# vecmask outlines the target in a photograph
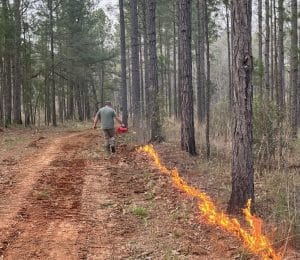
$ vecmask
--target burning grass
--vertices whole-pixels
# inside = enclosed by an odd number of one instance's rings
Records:
[[[174,185],[180,190],[184,192],[189,196],[197,199],[197,205],[199,210],[206,219],[207,219],[208,223],[216,225],[221,227],[228,232],[238,237],[243,241],[246,248],[253,253],[257,254],[263,259],[282,259],[282,256],[274,251],[270,242],[267,237],[262,234],[261,230],[262,224],[262,220],[252,215],[250,209],[251,201],[249,201],[244,211],[245,218],[251,228],[247,229],[241,226],[238,220],[227,215],[223,212],[217,209],[211,198],[207,195],[199,190],[189,185],[181,178],[177,169],[170,170],[162,164],[158,155],[152,145],[147,145],[138,149],[139,152],[144,152],[153,159],[156,166],[163,174],[170,176]]]

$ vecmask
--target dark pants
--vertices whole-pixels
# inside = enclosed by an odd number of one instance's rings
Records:
[[[115,130],[114,128],[112,129],[103,129],[104,136],[106,141],[106,145],[109,146],[115,146]]]

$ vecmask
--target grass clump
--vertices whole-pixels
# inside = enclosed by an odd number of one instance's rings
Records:
[[[50,191],[41,191],[39,192],[38,192],[36,196],[37,200],[39,200],[48,199],[50,195],[49,192]]]
[[[131,209],[131,213],[138,217],[143,219],[148,217],[148,212],[146,208],[138,206],[135,207]]]

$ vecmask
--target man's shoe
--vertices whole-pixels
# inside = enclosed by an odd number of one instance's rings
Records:
[[[116,152],[115,146],[111,146],[111,152],[114,153]]]

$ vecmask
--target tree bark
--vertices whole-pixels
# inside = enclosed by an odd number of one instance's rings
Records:
[[[31,113],[31,103],[32,98],[31,91],[32,91],[31,84],[31,43],[29,33],[28,36],[28,40],[27,42],[26,36],[26,32],[28,33],[27,29],[28,28],[24,27],[23,32],[23,41],[25,46],[23,54],[23,59],[24,63],[23,70],[22,84],[23,88],[22,87],[23,100],[24,120],[25,126],[29,126],[33,121],[33,116]]]
[[[50,47],[51,63],[50,67],[51,71],[50,70],[51,80],[50,78],[51,84],[51,104],[52,120],[52,124],[53,126],[57,126],[56,113],[56,103],[55,99],[56,97],[55,78],[55,74],[54,65],[55,67],[54,60],[54,26],[53,7],[53,0],[48,0],[48,5],[50,20]]]
[[[278,104],[279,95],[278,84],[279,86],[278,73],[278,41],[277,36],[278,34],[277,29],[278,31],[277,21],[278,19],[276,13],[276,0],[274,0],[273,5],[273,9],[274,23],[273,21],[274,29],[274,33],[273,37],[274,41],[274,86],[275,98],[275,99]]]
[[[0,93],[0,126],[3,126],[4,124],[4,97],[3,88],[5,84],[4,81],[4,76],[5,76],[4,72],[3,59],[1,59],[0,62]]]
[[[12,42],[10,34],[10,20],[9,15],[8,4],[7,0],[2,0],[2,8],[4,32],[4,74],[3,74],[5,78],[3,89],[4,103],[4,114],[5,118],[4,123],[5,126],[9,126],[11,124],[12,104],[12,91],[11,70],[11,48]]]
[[[205,11],[204,0],[197,0],[197,55],[196,59],[197,73],[197,115],[198,121],[202,123],[204,121],[205,117],[205,104],[206,100],[205,95],[206,91],[205,90],[205,49]]]
[[[229,8],[229,3],[227,3],[225,4],[226,12],[226,23],[227,41],[227,48],[228,66],[228,80],[229,78],[228,85],[228,95],[229,109],[229,113],[231,113],[232,109],[232,67],[231,48],[231,44],[230,27]]]
[[[162,133],[160,113],[160,109],[158,101],[159,90],[158,81],[157,53],[156,42],[156,0],[147,0],[147,25],[149,54],[149,85],[151,96],[152,101],[151,110],[151,141],[162,141]]]
[[[143,63],[143,59],[142,42],[142,36],[143,35],[139,34],[139,48],[140,66],[140,101],[141,107],[140,105],[141,112],[140,110],[141,118],[144,119],[145,117],[145,110],[144,93],[144,80]],[[142,120],[141,121],[142,123]]]
[[[104,90],[105,74],[105,65],[103,65],[105,64],[101,65],[99,74],[100,78],[100,87],[99,91],[100,99],[100,107],[103,107],[104,105],[104,101],[105,103],[104,98]]]
[[[58,98],[59,110],[58,108],[59,114],[59,119],[60,123],[64,124],[64,120],[65,114],[64,115],[65,107],[65,100],[64,85],[64,81],[61,77],[58,81],[58,87],[59,91]]]
[[[209,22],[208,5],[207,0],[205,0],[205,16],[206,20],[205,25],[206,48],[206,65],[207,71],[206,90],[206,139],[206,156],[208,160],[210,157],[210,108],[211,90],[210,71],[210,52],[209,33]]]
[[[20,4],[20,0],[14,0],[14,4],[15,24],[15,81],[13,97],[14,100],[13,105],[14,123],[17,124],[22,124],[21,111],[21,84],[22,80],[21,59],[21,21]]]
[[[173,4],[174,8],[174,12],[173,29],[174,36],[173,41],[173,70],[174,70],[173,75],[174,79],[173,77],[174,86],[173,101],[174,106],[173,108],[174,110],[174,114],[175,118],[178,118],[178,99],[177,74],[177,57],[176,38],[177,33],[176,28],[176,17],[177,11],[176,13],[177,7],[176,9],[177,5],[175,0]]]
[[[263,32],[262,31],[262,0],[258,0],[258,53],[259,51],[258,58],[259,77],[259,94],[261,98],[263,94],[263,66],[262,41]]]
[[[177,2],[178,18],[177,23],[178,21],[178,53],[177,57],[178,63],[178,90],[177,95],[178,105],[177,110],[180,117],[181,119],[181,97],[182,85],[181,78],[182,68],[181,51],[180,40],[181,36],[180,23],[180,0],[179,0],[175,2]]]
[[[51,121],[51,113],[50,96],[50,89],[48,79],[48,75],[47,75],[48,70],[46,70],[45,73],[45,79],[44,81],[45,91],[44,95],[45,93],[45,125],[49,126],[49,125]]]
[[[67,84],[68,91],[67,96],[67,119],[71,120],[72,119],[74,118],[74,92],[73,83],[71,79],[68,79]]]
[[[298,76],[297,87],[298,95],[298,99],[297,103],[298,105],[297,118],[298,116],[297,123],[298,127],[300,127],[300,95],[299,97],[300,89],[300,54],[298,54]],[[300,26],[298,29],[298,49],[300,49]],[[299,7],[298,5],[298,9],[299,11]]]
[[[181,143],[182,149],[188,152],[192,155],[196,155],[194,121],[193,98],[192,73],[192,66],[191,43],[191,0],[179,0],[179,11],[180,51],[180,59],[181,71],[180,75],[181,85]]]
[[[171,56],[170,51],[171,47],[169,35],[167,33],[166,38],[166,53],[167,63],[166,70],[168,86],[167,91],[167,96],[168,112],[168,116],[171,117],[172,115],[172,98],[171,100],[172,95],[171,88],[172,88],[171,77]]]
[[[284,0],[278,0],[278,75],[277,98],[277,105],[279,137],[279,152],[280,162],[284,161],[283,160],[283,150],[282,152],[283,146],[283,124],[285,108],[285,95],[284,91],[285,87],[284,76],[284,30],[283,26],[284,22],[284,6],[283,4]]]
[[[150,125],[150,98],[149,79],[149,72],[148,74],[149,68],[149,50],[148,41],[147,22],[147,7],[146,0],[143,0],[144,18],[143,23],[144,43],[144,68],[145,74],[144,78],[145,82],[145,112],[147,121],[147,125],[151,126]]]
[[[270,7],[269,0],[265,0],[265,29],[266,33],[265,40],[265,54],[264,52],[265,60],[264,72],[265,78],[265,83],[266,95],[267,99],[270,99]]]
[[[140,124],[140,76],[139,71],[140,73],[139,52],[138,27],[138,21],[137,4],[137,0],[130,0],[131,18],[131,52],[132,74],[132,98],[133,120],[133,127],[137,129],[139,128]]]
[[[274,73],[274,24],[273,15],[274,17],[273,10],[273,4],[274,6],[273,0],[270,0],[270,39],[270,52],[271,56],[270,58],[271,62],[270,67],[270,77],[269,81],[270,85],[270,98],[273,102],[274,98],[274,90],[275,86]]]
[[[283,4],[284,0],[278,0],[278,97],[277,104],[280,111],[280,117],[281,117],[284,110],[285,103],[284,86],[285,82],[284,81],[284,31],[283,27],[284,21],[284,8]],[[282,121],[282,119],[279,120]]]
[[[121,75],[121,79],[122,99],[122,122],[126,125],[124,126],[128,126],[128,114],[127,93],[127,89],[126,68],[126,50],[125,29],[125,24],[124,13],[123,0],[119,0],[120,18],[120,34],[121,54],[121,71],[122,69]]]
[[[164,66],[163,51],[162,36],[162,32],[161,23],[160,19],[156,19],[158,20],[158,38],[159,54],[160,58],[159,61],[159,65],[157,66],[161,67],[159,69],[160,82],[159,86],[160,90],[160,93],[163,97],[164,93],[165,86],[164,75]],[[164,101],[164,109],[166,109],[166,105]]]
[[[298,77],[298,48],[297,43],[298,45],[297,23],[297,0],[291,0],[291,55],[290,60],[291,64],[290,79],[291,96],[292,100],[291,113],[291,119],[292,137],[296,139],[297,137],[297,133],[298,127],[297,122],[299,110],[298,105],[298,94],[299,96],[298,87],[298,81],[297,83]]]
[[[251,29],[252,1],[246,0],[232,0],[232,11],[231,18],[233,22],[232,32],[233,36],[233,109],[232,119],[233,125],[232,139],[233,141],[232,156],[232,191],[228,207],[228,211],[232,213],[241,212],[250,198],[254,203],[254,177],[253,168],[252,145],[252,97],[253,93],[251,81],[252,67]]]

